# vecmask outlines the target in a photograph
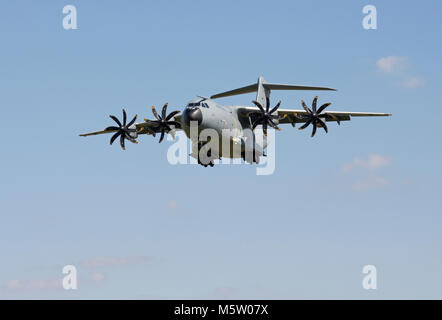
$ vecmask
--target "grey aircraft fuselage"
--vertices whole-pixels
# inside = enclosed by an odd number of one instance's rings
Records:
[[[234,147],[240,148],[241,152],[254,151],[258,156],[263,155],[263,151],[267,144],[264,139],[261,143],[253,137],[254,133],[251,129],[251,125],[248,117],[241,116],[238,112],[239,106],[223,106],[210,99],[191,100],[183,111],[181,117],[181,125],[186,135],[194,144],[199,136],[191,133],[190,122],[198,123],[198,134],[204,130],[209,129],[215,130],[219,139],[218,144],[219,152],[219,156],[230,158],[235,158],[243,156],[232,151]],[[222,148],[223,144],[223,139],[229,139],[230,150],[225,150]]]

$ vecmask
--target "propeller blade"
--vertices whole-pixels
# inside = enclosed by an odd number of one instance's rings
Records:
[[[118,137],[121,133],[119,130],[118,132],[113,135],[110,140],[110,145],[114,144],[113,143]]]
[[[269,112],[270,105],[270,101],[269,97],[266,97],[266,112]]]
[[[259,126],[261,119],[262,121],[262,116],[261,118],[257,118],[253,121],[252,126],[252,130],[254,130],[257,126],[258,124]]]
[[[152,106],[152,112],[155,117],[156,119],[157,117],[157,120],[161,121],[161,119],[158,114],[154,106]]]
[[[159,138],[159,143],[161,143],[163,141],[165,133],[164,128],[162,128],[161,133],[160,140]]]
[[[125,109],[123,109],[123,126],[126,126],[127,115]]]
[[[125,150],[125,141],[124,143],[125,138],[123,134],[121,134],[120,139],[120,144],[123,150]]]
[[[281,130],[273,121],[273,120],[269,118],[268,120],[271,127],[279,131]]]
[[[130,140],[134,140],[134,139],[130,134],[130,132],[126,131],[123,132],[123,133],[125,137],[125,139]]]
[[[127,127],[129,127],[133,125],[137,118],[137,115],[135,115],[135,116],[127,125]]]
[[[297,129],[302,130],[308,127],[308,124],[309,126],[312,122],[312,119],[311,119],[307,121],[304,125]]]
[[[316,97],[314,98],[312,103],[313,113],[316,113],[317,109],[317,104],[318,96],[314,96]]]
[[[168,125],[172,125],[176,127],[177,128],[181,127],[181,124],[179,122],[175,121],[166,121],[168,122],[164,122]]]
[[[316,124],[317,123],[313,122],[313,128],[311,137],[314,137],[315,133],[316,135],[317,128]]]
[[[180,111],[174,111],[168,115],[165,120],[168,121],[173,118],[176,114],[180,113]]]
[[[162,109],[162,117],[161,117],[164,121],[166,117],[166,114],[168,103],[165,103]]]
[[[131,142],[135,144],[138,144],[138,141],[132,137],[130,135],[126,134],[125,138]]]
[[[308,105],[306,105],[304,100],[301,101],[302,105],[302,106],[307,113],[312,114],[312,111],[306,106]]]
[[[328,128],[326,124],[323,120],[318,118],[318,122],[319,122],[326,132],[327,134],[328,132]]]
[[[326,108],[330,105],[332,104],[330,103],[326,103],[322,105],[317,112],[319,114]]]
[[[275,112],[280,106],[281,105],[281,101],[279,101],[276,106],[272,109],[271,110],[269,113],[271,114]]]
[[[281,129],[275,124],[269,123],[270,126],[276,130],[281,131]]]
[[[253,103],[259,108],[262,113],[265,113],[265,111],[261,104],[258,102],[254,100],[251,102]]]
[[[122,127],[122,125],[118,118],[116,116],[112,115],[108,116],[117,123],[119,127]]]

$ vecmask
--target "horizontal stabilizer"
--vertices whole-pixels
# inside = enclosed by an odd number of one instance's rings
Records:
[[[317,90],[336,91],[336,89],[329,88],[325,87],[305,86],[294,85],[282,84],[275,84],[263,82],[262,85],[265,89],[270,90],[312,90],[316,91]],[[260,86],[256,83],[251,85],[232,90],[216,94],[209,97],[212,99],[231,96],[236,95],[244,94],[258,91],[258,87]]]
[[[295,85],[275,84],[268,84],[264,83],[263,86],[268,89],[273,90],[313,90],[332,91],[336,91],[336,89],[329,88],[325,87],[302,86]]]
[[[258,87],[258,83],[257,85],[256,83],[251,85],[240,88],[225,92],[213,95],[210,98],[212,99],[230,96],[244,94],[254,92],[256,92]]]

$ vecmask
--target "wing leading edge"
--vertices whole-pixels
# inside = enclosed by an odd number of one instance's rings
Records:
[[[385,117],[393,115],[389,113],[360,112],[334,111],[325,111],[324,113],[326,116],[325,120],[328,122],[331,121],[347,121],[351,120],[351,117]],[[302,117],[309,114],[304,110],[290,109],[285,109],[279,108],[277,112],[279,116],[284,117],[278,122],[282,124],[289,123],[304,123],[307,121]],[[254,113],[260,113],[259,108],[251,106],[245,107],[239,107],[238,111],[240,115],[247,117]]]
[[[148,135],[155,131],[156,126],[157,125],[148,120],[141,123],[135,123],[134,125],[137,130],[138,135],[142,134],[146,134]],[[81,134],[79,136],[85,137],[88,136],[104,134],[112,133],[118,131],[116,130],[100,130],[102,131],[98,131]],[[176,115],[173,117],[175,121],[180,122],[181,122],[181,115]],[[174,130],[182,130],[179,128],[174,128]]]

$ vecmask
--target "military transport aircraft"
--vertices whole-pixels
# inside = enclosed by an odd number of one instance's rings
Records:
[[[392,116],[388,113],[328,111],[324,110],[332,103],[322,104],[318,109],[317,105],[318,97],[314,98],[310,109],[302,99],[302,110],[280,108],[281,100],[274,107],[270,109],[270,96],[271,90],[321,90],[336,91],[330,88],[268,83],[260,76],[258,82],[244,87],[213,95],[209,98],[199,96],[199,99],[190,101],[182,112],[176,110],[167,115],[167,102],[162,109],[160,116],[152,106],[154,120],[144,119],[144,122],[136,123],[137,115],[127,123],[127,115],[124,109],[122,123],[117,117],[110,115],[117,125],[108,127],[102,131],[93,132],[79,135],[85,136],[114,133],[109,141],[111,145],[119,136],[121,148],[125,150],[125,139],[136,144],[138,136],[144,134],[154,136],[160,134],[159,142],[163,141],[165,134],[174,134],[176,130],[184,130],[186,135],[200,150],[205,143],[192,136],[191,126],[197,124],[197,132],[207,129],[214,129],[219,135],[219,150],[211,153],[209,161],[201,161],[198,153],[191,153],[203,166],[213,166],[213,160],[223,157],[231,158],[240,157],[250,163],[259,163],[259,157],[264,156],[267,145],[267,132],[268,126],[280,131],[279,124],[291,124],[294,128],[297,123],[301,123],[300,130],[312,125],[312,137],[316,135],[317,128],[322,128],[327,134],[328,130],[326,122],[336,122],[347,121],[354,117]],[[256,100],[252,101],[255,106],[222,106],[213,100],[217,98],[249,93],[257,91]],[[229,148],[222,149],[222,144],[221,140],[226,129],[235,132],[230,137]],[[241,152],[237,155],[231,151],[234,146],[239,147]],[[257,138],[255,132],[259,133],[263,138],[261,144]],[[252,158],[245,156],[252,153]]]

